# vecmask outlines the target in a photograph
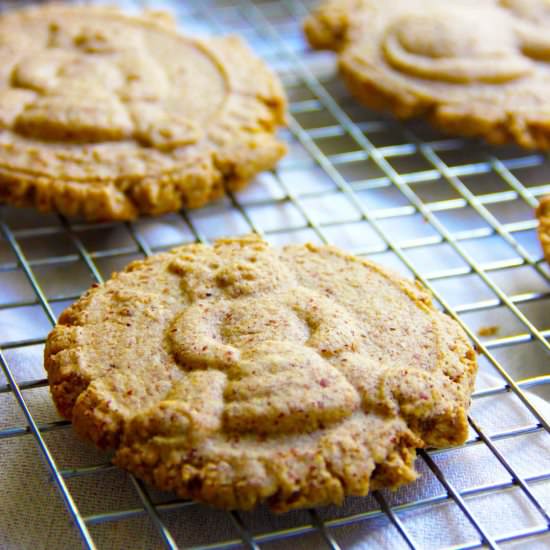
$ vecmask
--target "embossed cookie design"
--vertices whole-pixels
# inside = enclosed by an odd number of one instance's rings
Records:
[[[433,307],[426,290],[375,265],[326,246],[301,245],[273,248],[256,236],[216,241],[213,246],[187,245],[133,264],[104,284],[94,287],[63,313],[47,341],[44,358],[52,394],[60,413],[71,421],[78,432],[101,447],[115,449],[115,463],[157,487],[225,509],[248,509],[265,500],[274,511],[340,502],[347,495],[365,495],[372,489],[397,486],[415,479],[415,448],[463,443],[468,433],[467,412],[477,367],[474,353],[459,325]]]
[[[304,30],[312,47],[332,49],[339,52],[339,69],[351,92],[360,101],[371,108],[390,111],[400,118],[424,116],[444,131],[469,136],[479,136],[494,144],[514,141],[526,148],[550,149],[550,39],[547,31],[550,27],[550,3],[546,0],[459,0],[451,2],[436,0],[392,0],[384,2],[373,0],[327,0],[305,21]]]
[[[550,196],[546,196],[541,198],[539,205],[536,211],[536,214],[539,222],[538,233],[539,239],[546,259],[550,264]]]
[[[274,137],[277,126],[284,123],[286,103],[278,78],[236,37],[216,38],[201,41],[180,35],[168,17],[154,13],[132,18],[114,9],[55,5],[12,12],[0,17],[0,201],[91,219],[131,219],[141,214],[157,214],[177,210],[183,206],[198,207],[223,195],[225,190],[239,190],[260,170],[272,168],[285,151],[285,146]]]

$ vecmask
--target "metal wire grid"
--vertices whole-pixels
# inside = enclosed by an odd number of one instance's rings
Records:
[[[534,253],[521,237],[537,227],[533,219],[505,223],[491,210],[491,206],[518,202],[531,210],[537,205],[537,196],[550,190],[550,184],[532,186],[521,181],[521,169],[546,165],[545,157],[513,151],[512,158],[506,158],[506,152],[480,149],[479,161],[467,157],[477,153],[470,143],[445,137],[429,141],[418,138],[424,130],[400,126],[385,118],[371,116],[366,122],[353,108],[347,110],[332,94],[333,79],[318,77],[315,68],[319,56],[308,54],[296,34],[310,2],[257,2],[239,0],[222,2],[201,2],[184,8],[178,2],[167,2],[187,27],[190,22],[212,32],[235,30],[250,39],[267,60],[279,68],[291,99],[289,123],[292,159],[285,162],[285,170],[310,170],[313,164],[331,181],[331,189],[303,190],[299,184],[291,185],[278,171],[273,173],[278,196],[246,201],[240,196],[230,195],[228,207],[239,213],[246,224],[243,230],[252,230],[269,238],[301,239],[304,231],[326,244],[334,240],[335,232],[350,226],[359,232],[368,226],[377,239],[355,253],[382,258],[387,252],[427,286],[444,309],[463,325],[484,358],[501,378],[501,384],[475,392],[474,400],[514,393],[533,417],[531,424],[489,435],[473,417],[469,420],[475,436],[464,447],[484,445],[509,474],[509,481],[457,490],[433,459],[447,450],[420,452],[420,457],[445,489],[445,494],[391,506],[383,492],[375,492],[378,509],[327,519],[310,509],[308,522],[254,536],[239,513],[230,514],[239,538],[214,542],[202,548],[258,547],[263,543],[317,532],[328,548],[339,548],[333,528],[386,516],[409,548],[419,547],[401,519],[403,513],[448,501],[455,502],[476,532],[478,537],[459,548],[491,547],[514,541],[530,542],[550,532],[550,517],[532,488],[550,479],[550,470],[528,478],[522,477],[496,445],[500,441],[550,430],[549,425],[525,389],[548,395],[550,380],[547,366],[534,376],[513,376],[496,353],[526,343],[538,343],[548,366],[550,328],[522,311],[522,305],[542,302],[550,296],[548,288],[511,295],[495,281],[496,275],[512,268],[526,268],[548,284],[549,274],[538,252]],[[120,224],[93,225],[58,217],[58,224],[45,227],[42,222],[19,226],[10,208],[5,207],[0,222],[0,229],[11,258],[0,263],[0,274],[13,274],[29,282],[33,292],[32,298],[2,302],[0,311],[39,306],[53,326],[57,309],[77,298],[80,292],[49,297],[36,273],[40,268],[69,264],[80,258],[94,281],[103,281],[99,263],[106,258],[124,262],[137,252],[146,257],[158,249],[150,245],[140,222],[124,224],[132,243],[90,252],[85,235],[96,230],[114,231]],[[167,548],[177,548],[176,541],[161,516],[168,511],[178,511],[185,522],[185,510],[196,503],[178,500],[157,504],[141,481],[130,477],[142,507],[82,516],[65,482],[72,477],[97,475],[113,467],[109,464],[61,469],[57,465],[43,436],[48,431],[68,429],[68,421],[39,422],[33,417],[23,392],[48,385],[45,379],[18,382],[6,357],[6,351],[43,343],[43,336],[1,341],[0,361],[7,383],[0,387],[0,393],[12,392],[28,424],[0,429],[0,441],[32,433],[86,548],[96,548],[88,527],[105,522],[112,522],[147,514]],[[539,527],[518,529],[499,536],[491,535],[468,504],[469,497],[504,492],[514,487],[520,489],[543,521]],[[462,319],[471,313],[505,309],[523,328],[503,337],[483,339]],[[468,303],[451,303],[437,284],[474,275],[491,290],[491,296]],[[21,243],[26,239],[48,237],[67,239],[77,252],[29,260]],[[420,268],[410,256],[416,250],[437,249],[444,244],[462,260],[459,266],[443,267],[431,273]],[[307,201],[343,197],[357,210],[357,219],[324,219],[313,215]],[[514,258],[481,261],[468,250],[468,243],[496,235],[514,251]],[[304,222],[265,229],[251,211],[289,204]],[[446,225],[437,214],[456,210],[475,213],[485,226],[455,232]],[[420,219],[432,229],[430,234],[404,240],[388,229],[388,223],[402,224],[405,219]],[[379,189],[396,191],[397,202],[380,209],[366,208],[360,192]],[[476,193],[462,180],[480,174],[485,178],[495,174],[504,188],[495,192]],[[416,184],[435,181],[439,186],[446,182],[454,197],[426,202]],[[208,241],[208,237],[191,211],[178,214],[195,241]],[[355,164],[372,166],[373,175],[358,182],[342,174],[342,165]],[[404,142],[375,145],[379,135],[398,127]],[[419,171],[396,168],[396,159],[420,159],[425,168]],[[467,156],[457,165],[445,160],[446,152],[458,152]],[[328,153],[321,143],[326,139],[338,142],[337,153]]]

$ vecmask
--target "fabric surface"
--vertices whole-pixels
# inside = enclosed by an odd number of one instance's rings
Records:
[[[0,440],[0,485],[3,489],[0,504],[0,549],[37,549],[80,548],[81,542],[55,487],[50,480],[32,435]],[[399,518],[419,548],[436,548],[476,541],[476,532],[454,502],[449,501],[399,513]],[[499,537],[525,529],[545,526],[543,519],[518,486],[465,498],[474,516],[492,536]],[[100,473],[66,480],[68,488],[83,515],[140,507],[140,501],[128,475],[114,467]],[[484,444],[479,444],[433,455],[433,459],[456,490],[465,491],[474,487],[510,482],[510,476]],[[228,514],[199,505],[192,505],[175,511],[161,512],[161,517],[181,548],[239,538],[238,534]],[[515,395],[509,393],[474,399],[471,414],[487,435],[536,424],[536,420]],[[144,513],[131,519],[105,523],[89,528],[99,549],[123,548],[150,549],[162,548],[162,542],[150,519]],[[528,477],[548,473],[550,469],[550,435],[541,431],[498,441],[494,444],[521,476]],[[328,530],[343,548],[406,548],[402,538],[386,517],[382,517]],[[87,443],[78,440],[69,427],[45,433],[44,437],[60,469],[105,463],[109,457]],[[396,505],[444,494],[444,489],[422,459],[417,459],[417,466],[422,475],[416,482],[394,493],[383,492],[390,504]],[[254,512],[241,514],[245,523],[254,534],[311,523],[311,518],[305,510],[278,516],[261,507]],[[6,352],[6,358],[19,382],[41,377],[41,345]],[[40,423],[58,419],[46,387],[23,392],[34,419]],[[367,498],[348,499],[342,508],[332,507],[318,510],[323,519],[330,520],[379,508],[371,495]],[[5,393],[0,395],[0,428],[26,425],[13,395]],[[292,540],[292,548],[303,549],[323,548],[323,540],[314,532]],[[530,484],[532,491],[544,506],[550,507],[550,480]],[[482,366],[477,389],[500,385],[500,380]],[[550,406],[536,395],[532,399],[550,418]],[[151,490],[150,494],[157,503],[174,497]],[[531,543],[530,548],[544,548],[550,539],[541,538]],[[261,545],[267,548],[284,548],[289,542],[282,541]]]

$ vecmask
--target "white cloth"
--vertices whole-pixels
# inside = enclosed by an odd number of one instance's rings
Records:
[[[0,549],[51,550],[81,548],[79,537],[47,472],[32,435],[0,440]],[[417,547],[433,549],[475,541],[478,535],[453,501],[445,502],[398,514]],[[528,528],[544,526],[544,521],[519,488],[513,487],[466,499],[468,505],[489,534],[498,537]],[[142,506],[127,474],[114,468],[100,474],[68,479],[67,484],[82,514],[86,515]],[[435,455],[435,461],[455,488],[461,491],[484,484],[507,483],[511,478],[485,445],[479,444]],[[180,547],[218,542],[239,537],[228,515],[201,505],[194,505],[177,511],[161,512],[161,516]],[[147,516],[143,515],[133,519],[111,522],[89,528],[99,549],[162,549],[162,542]],[[487,434],[533,425],[535,420],[514,394],[502,394],[473,400],[472,415]],[[543,431],[496,442],[498,448],[521,476],[528,477],[550,472],[550,436]],[[357,549],[387,549],[406,548],[399,534],[386,517],[382,517],[328,530],[343,547]],[[106,463],[106,455],[76,438],[70,428],[45,433],[44,437],[60,468],[66,468]],[[254,512],[241,514],[251,533],[260,534],[277,529],[312,523],[308,513],[303,511],[277,516],[262,508]],[[400,504],[446,493],[422,459],[417,459],[417,465],[422,475],[418,481],[394,493],[383,492],[391,504]],[[25,350],[7,351],[7,358],[19,382],[41,376],[41,346],[33,346]],[[47,388],[24,391],[30,410],[38,422],[49,422],[57,419]],[[320,517],[328,520],[376,509],[376,501],[370,497],[348,499],[343,508],[333,507],[319,510]],[[26,425],[12,394],[1,394],[0,399],[0,428]],[[312,533],[292,540],[266,544],[268,548],[292,548],[307,550],[324,547],[319,533]],[[550,509],[550,481],[531,484],[531,489],[544,506]],[[498,385],[499,381],[483,369],[478,378],[478,388]],[[530,548],[547,548],[550,537],[531,542]],[[550,405],[534,395],[533,400],[548,414]],[[152,490],[153,499],[163,501],[173,497]]]

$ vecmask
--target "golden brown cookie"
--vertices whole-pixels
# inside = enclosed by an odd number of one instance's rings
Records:
[[[538,234],[545,258],[550,264],[550,196],[545,196],[540,199],[540,202],[536,212],[537,217],[539,221]]]
[[[228,191],[241,189],[258,171],[272,168],[287,149],[274,135],[277,126],[285,122],[285,97],[277,78],[237,37],[213,38],[204,41],[179,35],[170,19],[151,12],[135,18],[109,8],[54,5],[11,12],[0,17],[0,200],[17,205],[32,205],[44,211],[57,211],[67,215],[81,215],[89,219],[131,219],[140,214],[159,214],[187,207],[199,207]]]
[[[389,110],[399,117],[425,116],[444,131],[470,136],[479,136],[494,144],[514,141],[527,148],[550,149],[550,39],[547,31],[550,27],[550,3],[546,0],[391,0],[380,2],[376,0],[327,0],[306,20],[304,29],[312,47],[333,49],[339,51],[339,68],[350,90],[361,102],[374,109]]]
[[[93,288],[62,314],[47,342],[44,358],[52,394],[61,414],[71,420],[79,433],[101,447],[116,449],[114,462],[158,487],[220,507],[248,509],[265,500],[275,511],[340,502],[347,495],[363,495],[376,487],[395,487],[415,479],[415,448],[463,443],[469,430],[466,416],[477,367],[474,353],[459,325],[433,307],[427,291],[370,262],[361,260],[328,246],[293,245],[277,250],[255,236],[217,241],[212,247],[193,243],[133,264],[104,284]]]

